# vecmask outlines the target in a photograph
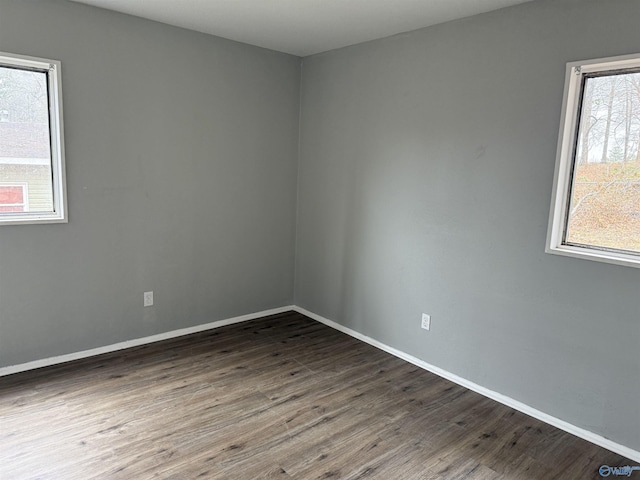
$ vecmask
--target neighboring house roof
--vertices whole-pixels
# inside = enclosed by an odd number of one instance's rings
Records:
[[[47,124],[19,123],[0,122],[0,158],[4,157],[15,158],[50,158],[50,150],[49,129]]]

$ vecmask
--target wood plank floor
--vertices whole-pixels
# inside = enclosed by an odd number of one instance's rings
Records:
[[[288,313],[88,359],[0,378],[0,479],[10,479],[228,479],[526,479],[597,479],[600,465],[622,466],[634,463],[434,375],[296,313]]]

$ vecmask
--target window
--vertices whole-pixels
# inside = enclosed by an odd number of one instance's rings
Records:
[[[0,224],[56,223],[67,221],[66,211],[60,70],[60,62],[16,55],[0,52]]]
[[[567,64],[563,109],[546,252],[636,267],[640,267],[640,54],[583,62],[576,62]]]

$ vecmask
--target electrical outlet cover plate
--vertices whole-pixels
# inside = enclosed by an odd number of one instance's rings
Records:
[[[430,330],[430,315],[426,314],[423,313],[422,316],[421,327],[426,330]]]
[[[153,304],[153,291],[149,291],[151,292],[144,292],[143,303],[143,304],[145,307],[154,305]]]

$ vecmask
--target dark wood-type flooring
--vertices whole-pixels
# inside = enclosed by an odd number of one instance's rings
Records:
[[[633,462],[502,405],[296,313],[288,313],[78,361],[0,378],[0,476],[3,480],[36,479],[74,480],[101,479],[361,479],[597,479],[600,465],[622,466]]]

